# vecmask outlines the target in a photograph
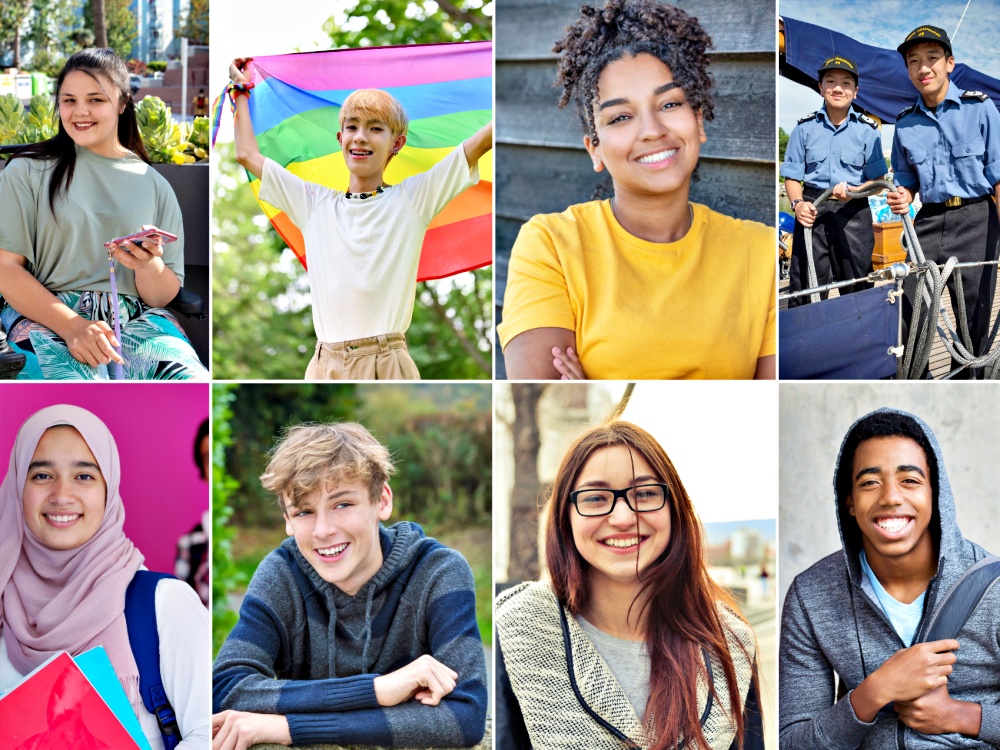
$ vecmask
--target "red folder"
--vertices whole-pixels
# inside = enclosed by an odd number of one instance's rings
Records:
[[[0,698],[0,746],[7,750],[138,750],[136,743],[69,655],[61,652],[29,675],[17,686]]]

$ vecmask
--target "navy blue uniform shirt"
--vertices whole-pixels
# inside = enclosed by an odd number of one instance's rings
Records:
[[[942,203],[952,197],[975,198],[993,193],[995,184],[1000,183],[1000,113],[989,97],[984,101],[978,92],[964,94],[951,82],[945,98],[934,110],[928,110],[921,97],[897,118],[891,158],[896,183],[914,191],[918,190],[924,203]]]
[[[883,177],[886,171],[879,133],[872,119],[860,114],[852,108],[843,122],[837,127],[831,123],[824,107],[801,120],[793,130],[786,148],[785,159],[780,171],[784,178],[804,181],[806,186],[824,190],[843,182],[856,186],[866,181]]]

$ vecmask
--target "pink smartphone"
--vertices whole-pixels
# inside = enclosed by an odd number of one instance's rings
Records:
[[[177,236],[163,230],[155,228],[150,228],[134,234],[117,238],[105,243],[105,247],[110,247],[113,245],[117,245],[125,241],[140,242],[145,239],[154,241],[161,237],[163,245],[177,240]]]

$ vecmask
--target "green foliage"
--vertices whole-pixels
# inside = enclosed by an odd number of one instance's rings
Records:
[[[492,435],[490,387],[486,384],[357,384],[277,383],[237,385],[233,387],[232,426],[235,443],[227,455],[227,470],[244,488],[230,503],[241,526],[268,526],[280,522],[280,511],[257,481],[266,463],[266,456],[282,429],[303,421],[360,421],[390,449],[398,470],[390,482],[396,498],[393,518],[434,524],[441,528],[456,528],[484,522],[491,514],[491,479]]]
[[[216,146],[214,163],[219,175],[213,182],[213,367],[216,379],[283,379],[302,377],[316,342],[312,327],[306,274],[297,260],[267,221],[247,182],[245,172],[236,164],[233,143],[221,143]]]
[[[175,36],[188,38],[190,43],[200,45],[209,45],[209,0],[191,0],[189,8],[179,31]]]
[[[213,654],[217,654],[220,647],[237,620],[237,614],[230,608],[229,597],[232,592],[245,586],[247,579],[234,563],[232,545],[235,532],[228,524],[233,512],[229,502],[233,494],[241,485],[226,472],[226,452],[233,442],[230,424],[232,413],[230,406],[234,398],[233,387],[227,384],[215,384],[213,388],[212,423],[212,493],[213,503],[212,540]]]
[[[138,36],[138,22],[136,17],[130,10],[130,0],[104,0],[108,47],[114,50],[121,58],[126,60],[130,57],[133,45]],[[94,28],[92,0],[85,0],[84,6],[84,27],[92,32]]]
[[[200,116],[194,118],[187,136],[189,147],[186,153],[194,157],[195,161],[202,161],[208,158],[210,138],[209,117]]]
[[[280,384],[244,384],[233,387],[232,426],[235,443],[227,455],[227,470],[241,484],[242,492],[231,500],[231,506],[240,525],[265,526],[280,524],[281,514],[272,496],[264,491],[258,479],[266,463],[266,456],[282,429],[295,424],[310,421],[341,421],[350,419],[358,407],[353,384],[284,383]]]
[[[779,151],[779,164],[784,162],[785,158],[785,152],[789,138],[789,134],[784,131],[783,128],[779,127],[778,137]]]
[[[440,42],[488,40],[492,38],[492,18],[483,12],[484,6],[493,6],[480,0],[461,0],[457,2],[438,2],[428,0],[354,0],[353,4],[328,19],[323,27],[334,47],[356,47]]]
[[[146,66],[148,71],[151,73],[156,72],[165,72],[167,65],[167,61],[149,61]]]
[[[18,54],[19,48],[27,29],[27,21],[32,8],[32,0],[3,0],[0,4],[0,55],[8,48],[13,48],[15,52],[14,67],[20,67],[20,61]]]
[[[30,64],[30,71],[45,73],[54,79],[62,67],[67,57],[77,49],[77,45],[66,30],[73,29],[79,22],[78,16],[82,5],[81,0],[34,0],[30,31],[25,39],[33,44],[33,52]]]
[[[218,379],[296,379],[304,374],[315,347],[308,282],[304,269],[266,220],[246,180],[245,172],[235,162],[233,144],[219,144],[216,149],[219,178],[214,181],[213,210],[213,370]],[[488,268],[442,280],[418,285],[418,297],[410,329],[406,332],[408,348],[424,379],[489,379],[492,354],[492,270]]]

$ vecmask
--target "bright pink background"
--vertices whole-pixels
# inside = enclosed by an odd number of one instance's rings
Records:
[[[25,420],[41,408],[60,403],[73,404],[89,410],[102,419],[113,434],[120,454],[122,470],[121,494],[126,512],[124,531],[145,556],[145,564],[150,570],[173,573],[176,541],[198,523],[209,502],[209,484],[202,480],[193,459],[193,444],[200,422],[209,415],[209,385],[199,383],[25,383],[0,381],[0,473],[6,474],[17,431]]]

